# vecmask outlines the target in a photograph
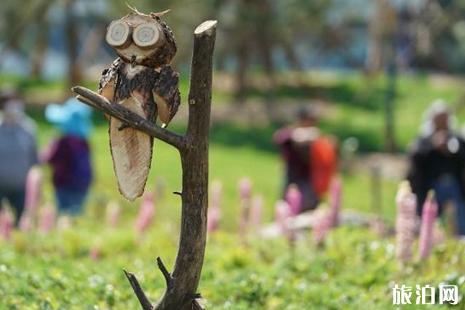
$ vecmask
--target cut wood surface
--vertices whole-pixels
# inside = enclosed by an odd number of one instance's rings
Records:
[[[112,117],[110,121],[109,136],[110,134],[110,146],[113,163],[119,189],[122,195],[129,200],[132,201],[139,197],[143,194],[146,182],[149,174],[152,157],[152,152],[153,138],[148,135],[133,128],[129,127],[119,120]],[[143,107],[139,101],[132,97],[120,103],[125,107],[141,116],[145,117]]]

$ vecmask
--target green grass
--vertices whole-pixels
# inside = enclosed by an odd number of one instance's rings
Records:
[[[427,264],[413,263],[404,273],[398,268],[394,256],[392,239],[381,239],[367,230],[343,227],[332,232],[325,248],[319,249],[312,245],[310,232],[291,251],[283,240],[251,240],[248,246],[241,244],[236,235],[239,207],[237,181],[247,176],[253,181],[253,192],[265,196],[265,222],[273,220],[274,204],[281,194],[282,164],[270,137],[278,125],[257,126],[227,123],[212,125],[210,152],[210,181],[221,180],[224,188],[223,213],[220,233],[209,238],[206,259],[199,290],[206,299],[210,309],[340,309],[341,305],[348,309],[384,309],[392,307],[389,285],[395,282],[408,285],[423,284],[437,285],[443,281],[458,282],[465,294],[464,279],[465,262],[463,257],[464,244],[451,241],[437,248]],[[181,189],[180,157],[174,149],[159,141],[155,142],[154,157],[147,188],[163,194],[156,198],[156,217],[154,225],[143,238],[135,235],[132,224],[140,202],[131,203],[122,199],[118,192],[110,158],[106,123],[101,116],[95,115],[96,127],[91,139],[95,177],[86,213],[72,230],[48,235],[15,233],[12,243],[0,243],[0,309],[137,309],[138,305],[122,272],[123,267],[135,272],[153,301],[162,294],[164,282],[155,266],[154,257],[161,256],[169,267],[174,261],[179,227],[180,207],[179,197],[170,193]],[[309,87],[299,88],[288,86],[275,90],[279,99],[294,100],[310,97],[327,100],[330,113],[322,121],[322,129],[342,139],[352,136],[359,138],[362,151],[383,149],[383,121],[382,108],[384,77],[368,80],[361,75],[308,74]],[[438,83],[425,76],[404,76],[400,78],[396,115],[399,144],[403,148],[415,137],[423,111],[433,99],[441,97],[456,103],[462,94],[458,82]],[[365,171],[357,171],[343,176],[343,208],[369,212],[378,212],[392,223],[395,215],[394,198],[397,180],[382,179],[382,203],[373,211],[370,177]],[[105,205],[110,200],[118,201],[123,207],[123,221],[117,230],[104,226]],[[39,142],[43,148],[57,132],[43,120],[41,107],[28,110],[39,123]],[[25,91],[33,94],[62,89],[60,82],[41,83],[23,82]],[[226,102],[232,97],[230,93],[217,91],[214,95],[215,102]],[[45,201],[54,202],[52,185],[48,181],[45,186]],[[96,261],[89,259],[89,252],[96,247],[100,248],[102,257]],[[183,98],[187,92],[187,80],[182,80]],[[179,132],[183,131],[183,125],[178,123],[172,127]],[[260,90],[251,90],[251,96],[261,97]],[[459,111],[459,120],[465,119],[463,111]]]
[[[461,254],[465,250],[464,243],[449,242],[436,248],[431,258],[424,264],[414,262],[401,271],[395,260],[393,239],[384,240],[364,229],[340,228],[331,233],[324,248],[314,248],[309,234],[297,243],[297,247],[292,251],[283,240],[251,240],[248,246],[241,244],[232,235],[220,233],[209,238],[207,252],[199,290],[206,300],[208,309],[340,309],[342,305],[345,309],[387,309],[393,306],[390,286],[395,283],[413,286],[417,284],[437,286],[443,282],[459,285],[461,294],[465,294],[465,260]],[[161,255],[169,267],[173,263],[176,244],[175,227],[169,223],[157,219],[156,226],[142,239],[135,236],[127,222],[116,231],[82,223],[80,229],[46,236],[28,236],[16,234],[13,243],[1,244],[0,259],[0,304],[6,309],[138,309],[137,302],[122,272],[123,268],[136,272],[148,296],[153,300],[159,298],[164,288],[164,279],[155,267],[154,256]],[[97,261],[89,259],[89,251],[96,246],[100,246],[101,256]],[[418,309],[413,306],[404,309]],[[435,306],[440,310],[446,307]]]

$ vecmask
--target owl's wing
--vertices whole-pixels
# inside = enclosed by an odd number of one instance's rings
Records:
[[[171,66],[165,65],[160,69],[159,77],[155,83],[153,91],[154,99],[157,105],[158,115],[162,123],[166,126],[170,122],[177,112],[180,104],[179,79],[179,73],[173,70]]]
[[[118,57],[111,65],[108,69],[103,70],[102,75],[99,82],[99,86],[98,93],[108,99],[109,101],[114,102],[115,96],[115,89],[118,79],[118,75],[120,71],[122,64],[122,60]]]

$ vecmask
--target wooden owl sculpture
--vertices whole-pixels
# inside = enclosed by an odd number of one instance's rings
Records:
[[[155,122],[159,121],[163,127],[167,126],[176,113],[180,103],[180,96],[178,86],[178,73],[171,68],[170,63],[176,52],[176,46],[173,34],[169,27],[160,19],[164,13],[152,13],[148,15],[134,12],[110,23],[106,35],[106,40],[109,45],[114,48],[119,57],[112,64],[109,68],[104,70],[99,85],[99,93],[113,103],[120,104],[148,120]],[[119,190],[124,197],[131,201],[142,195],[149,172],[152,158],[153,138],[144,133],[127,126],[116,118],[110,118],[109,134],[111,151],[115,173],[118,181]]]

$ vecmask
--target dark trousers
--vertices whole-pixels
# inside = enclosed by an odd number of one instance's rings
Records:
[[[433,189],[435,190],[437,202],[438,202],[440,210],[440,215],[444,205],[448,202],[450,202],[454,205],[457,229],[457,234],[461,236],[465,236],[465,203],[463,195],[459,184],[457,180],[450,176],[446,176],[441,178],[434,184]]]
[[[18,226],[19,221],[24,210],[25,198],[25,189],[13,190],[6,190],[0,189],[0,207],[3,200],[6,199],[15,211],[15,225]]]

